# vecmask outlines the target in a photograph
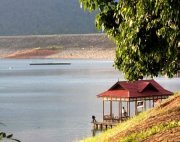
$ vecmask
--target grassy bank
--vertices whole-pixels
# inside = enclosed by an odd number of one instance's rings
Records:
[[[144,141],[148,142],[153,141],[159,141],[163,140],[168,141],[175,141],[179,139],[180,139],[180,93],[176,93],[168,99],[164,101],[160,104],[154,108],[140,114],[120,124],[116,127],[98,135],[95,137],[88,138],[81,141],[82,142],[135,142]]]

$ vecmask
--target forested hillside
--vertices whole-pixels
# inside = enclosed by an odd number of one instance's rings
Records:
[[[94,25],[94,18],[95,14],[91,14],[82,10],[80,7],[79,2],[78,0],[1,0],[0,3],[0,36],[5,35],[27,35],[62,34],[77,34],[92,33],[97,32]]]

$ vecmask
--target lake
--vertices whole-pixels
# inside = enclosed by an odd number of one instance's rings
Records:
[[[41,59],[16,60],[6,59],[0,59],[0,123],[0,131],[4,131],[8,133],[13,133],[15,138],[19,139],[23,142],[74,142],[89,136],[92,136],[91,127],[91,116],[95,115],[98,121],[102,119],[102,101],[96,97],[97,94],[110,88],[113,84],[119,80],[124,80],[122,74],[117,71],[112,67],[114,61],[94,60],[69,60]],[[165,78],[155,78],[155,80],[168,90],[173,91],[180,91],[180,79],[178,78],[169,79]],[[29,65],[33,63],[71,63],[71,65]]]

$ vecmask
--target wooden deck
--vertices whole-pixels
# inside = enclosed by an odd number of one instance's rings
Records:
[[[92,123],[93,125],[93,129],[98,130],[102,130],[114,127],[115,126],[119,123],[117,122],[94,122]]]

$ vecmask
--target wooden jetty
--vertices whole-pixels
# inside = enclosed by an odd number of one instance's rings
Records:
[[[117,125],[119,123],[115,122],[93,122],[93,129],[98,130],[102,130],[111,128]]]

